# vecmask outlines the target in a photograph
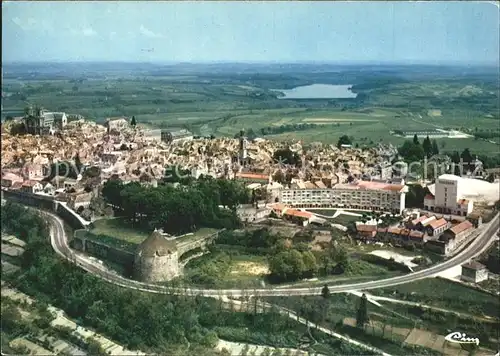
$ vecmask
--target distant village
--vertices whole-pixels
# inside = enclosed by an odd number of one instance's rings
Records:
[[[354,148],[349,145],[326,145],[319,142],[305,145],[300,142],[281,143],[260,138],[248,140],[243,130],[237,138],[198,138],[186,129],[169,129],[153,130],[142,127],[135,117],[108,118],[103,126],[75,115],[30,108],[25,115],[2,124],[1,189],[48,196],[67,202],[67,206],[89,221],[95,218],[95,205],[99,198],[101,186],[110,179],[118,179],[124,183],[137,182],[141,184],[155,186],[164,179],[167,167],[176,167],[177,171],[197,179],[202,175],[216,178],[241,180],[251,191],[260,191],[261,201],[251,207],[240,207],[240,217],[248,223],[271,215],[285,219],[289,218],[303,226],[315,221],[322,221],[313,209],[341,209],[349,211],[369,211],[379,215],[389,214],[401,217],[390,226],[381,227],[378,220],[356,223],[356,237],[367,243],[376,241],[427,248],[443,255],[448,255],[465,243],[482,221],[484,213],[499,199],[498,183],[489,183],[474,176],[460,177],[449,174],[440,175],[434,182],[419,182],[428,192],[420,209],[409,209],[406,205],[406,197],[411,187],[405,180],[407,174],[394,146],[381,144],[369,149]],[[53,169],[63,162],[69,162],[79,170],[73,178],[62,172],[54,174]],[[298,163],[280,159],[279,152],[298,157]],[[13,134],[10,130],[15,124],[21,128],[22,134]],[[480,169],[474,171],[478,175],[500,173],[496,171],[485,172]]]

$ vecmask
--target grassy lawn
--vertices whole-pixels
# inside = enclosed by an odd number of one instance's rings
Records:
[[[114,218],[110,219],[103,219],[97,220],[93,223],[94,227],[89,231],[96,235],[104,235],[108,236],[131,243],[135,244],[139,244],[147,238],[150,234],[152,233],[133,228],[126,222],[121,218]]]
[[[191,261],[185,266],[185,281],[197,285],[225,288],[234,287],[248,288],[259,287],[269,272],[266,256],[249,255],[235,251],[216,251]]]
[[[344,226],[349,224],[350,222],[354,222],[358,221],[363,217],[359,216],[355,216],[343,214],[339,214],[337,217],[328,219],[331,223],[339,224],[344,225]]]
[[[337,210],[338,209],[325,209],[320,208],[316,209],[305,209],[305,210],[310,212],[327,216],[332,217],[333,217]]]
[[[429,278],[427,279],[406,284],[370,291],[370,293],[405,300],[412,301],[465,313],[480,315],[494,316],[499,317],[500,303],[498,297],[440,278]]]

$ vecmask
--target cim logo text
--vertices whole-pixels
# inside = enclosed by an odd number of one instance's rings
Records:
[[[453,332],[445,336],[445,341],[446,340],[450,342],[464,344],[474,344],[479,345],[479,339],[477,338],[473,338],[467,337],[466,333],[457,332]]]

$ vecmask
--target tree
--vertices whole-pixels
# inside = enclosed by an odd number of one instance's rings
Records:
[[[344,135],[340,137],[337,144],[337,148],[339,148],[343,145],[351,145],[352,143],[351,139],[346,135]]]
[[[311,251],[304,251],[306,252],[302,252],[302,257],[304,265],[304,272],[302,272],[308,276],[306,277],[311,277],[315,275],[318,271],[318,267],[316,259],[314,255]]]
[[[439,154],[439,150],[438,145],[436,141],[437,140],[432,140],[432,149],[431,151],[433,155],[437,155]]]
[[[460,157],[462,160],[465,166],[467,167],[470,165],[472,165],[473,159],[473,157],[469,149],[470,148],[465,148],[463,152],[461,153]]]
[[[135,116],[132,116],[131,122],[130,125],[134,127],[136,126],[136,120]]]
[[[322,297],[326,299],[330,297],[330,292],[328,287],[329,286],[325,284],[323,288],[322,289],[321,293]]]
[[[365,294],[363,293],[360,299],[358,306],[356,318],[356,326],[359,328],[364,328],[367,322],[368,323],[369,321],[369,317],[367,307],[367,298]]]
[[[81,172],[81,168],[83,165],[80,158],[79,153],[77,153],[74,160],[75,165],[77,172],[75,173],[79,174]]]
[[[413,142],[416,146],[417,144],[418,146],[419,142],[417,134],[415,134],[413,138]]]
[[[12,121],[14,118],[13,117],[9,115],[10,116],[7,116],[5,117],[5,121]]]
[[[419,161],[423,159],[425,155],[424,149],[423,149],[422,145],[407,140],[404,143],[398,150],[399,154],[404,158],[406,162],[410,162]]]
[[[423,149],[426,156],[429,157],[432,155],[432,144],[430,139],[428,135],[424,140],[422,146]]]
[[[302,254],[296,250],[287,250],[278,253],[274,256],[270,258],[269,264],[271,273],[273,275],[277,278],[284,281],[291,280],[296,280],[300,278],[306,269],[306,267],[304,263]]]

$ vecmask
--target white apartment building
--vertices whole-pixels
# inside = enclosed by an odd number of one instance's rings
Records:
[[[404,184],[395,184],[366,181],[359,181],[359,182],[347,184],[338,184],[331,188],[312,188],[283,189],[280,193],[280,203],[291,207],[302,208],[337,208],[388,211],[401,214],[405,207],[405,195],[408,189]]]
[[[470,214],[473,210],[473,202],[467,199],[463,199],[464,195],[462,191],[464,187],[460,186],[466,182],[461,179],[461,177],[449,174],[445,174],[438,177],[435,184],[435,195],[427,195],[424,199],[424,209],[437,212],[439,213],[452,214],[463,216]]]

